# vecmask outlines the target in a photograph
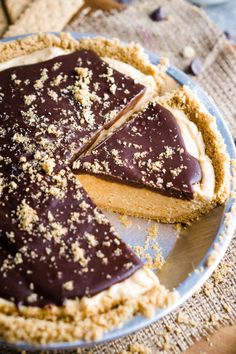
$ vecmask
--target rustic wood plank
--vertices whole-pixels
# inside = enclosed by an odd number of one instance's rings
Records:
[[[232,326],[230,326],[222,328],[217,331],[211,336],[206,339],[208,340],[202,340],[198,342],[197,342],[187,350],[185,354],[198,354],[202,353],[207,354],[235,354],[236,352],[236,325]]]
[[[119,3],[114,0],[86,0],[85,2],[87,6],[91,7],[93,9],[100,9],[106,11],[115,10],[119,10],[119,11],[125,8],[125,5]]]

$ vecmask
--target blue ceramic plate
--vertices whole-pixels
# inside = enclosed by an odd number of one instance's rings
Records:
[[[180,295],[179,300],[173,305],[165,309],[157,310],[154,317],[151,320],[139,315],[135,317],[121,328],[109,332],[100,340],[92,342],[77,341],[68,343],[62,342],[35,347],[21,342],[13,346],[21,349],[32,350],[39,349],[43,350],[56,349],[69,349],[81,347],[89,347],[127,335],[151,324],[157,321],[184,303],[195,291],[199,289],[211,274],[221,260],[231,240],[236,224],[236,217],[231,214],[230,220],[228,220],[226,226],[225,217],[226,213],[230,212],[233,204],[233,199],[229,199],[225,206],[216,208],[208,215],[202,218],[183,232],[184,240],[177,238],[173,226],[169,225],[160,225],[160,237],[158,237],[158,243],[166,260],[166,264],[158,274],[163,284],[170,288],[175,287]],[[227,126],[213,100],[192,80],[184,73],[171,65],[168,70],[168,74],[181,85],[186,85],[193,91],[209,112],[216,118],[217,126],[224,139],[230,159],[236,159],[236,152],[234,142]],[[108,216],[117,229],[119,233],[131,246],[135,244],[142,245],[145,229],[147,222],[143,220],[133,218],[132,227],[127,230],[118,221],[116,215],[108,212]],[[212,266],[206,267],[205,262],[210,253],[214,250],[214,244],[220,243],[220,251],[217,259]],[[78,33],[72,32],[72,36],[79,40],[80,38],[95,36],[87,33]],[[151,62],[156,65],[160,59],[153,53],[147,51]],[[229,236],[220,242],[220,234],[226,229]],[[23,37],[22,36],[1,40],[4,41],[11,41]],[[182,261],[185,254],[186,262]],[[173,277],[173,269],[175,269],[174,280]],[[193,271],[201,268],[200,272]],[[135,228],[138,224],[142,228]],[[3,345],[8,343],[0,342]]]

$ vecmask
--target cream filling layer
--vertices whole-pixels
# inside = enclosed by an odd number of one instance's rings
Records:
[[[91,297],[84,297],[81,299],[67,299],[63,307],[58,307],[58,311],[61,310],[66,313],[73,313],[75,317],[82,319],[88,317],[107,312],[113,307],[120,304],[124,304],[125,302],[134,300],[154,289],[160,292],[160,306],[163,299],[163,306],[168,303],[168,293],[170,296],[170,300],[178,296],[176,291],[170,292],[161,285],[156,275],[151,270],[146,267],[137,270],[137,271],[128,278],[120,282],[113,285],[109,288]],[[32,309],[32,315],[36,317],[39,313],[41,308],[37,308],[28,306],[21,306],[20,309],[22,314],[29,314],[30,309]],[[0,298],[0,312],[15,306],[7,300]],[[46,309],[47,313],[53,312],[56,316],[58,313],[53,307]]]
[[[214,195],[215,187],[215,174],[213,166],[211,160],[207,155],[205,151],[205,146],[202,135],[195,124],[189,120],[185,113],[179,109],[169,107],[167,108],[171,111],[175,118],[181,131],[181,134],[185,143],[188,152],[199,161],[200,167],[201,165],[202,177],[201,182],[194,185],[194,192],[202,197],[208,201],[212,199]]]
[[[28,65],[37,63],[49,60],[61,55],[69,54],[71,52],[58,47],[49,47],[44,49],[36,51],[30,54],[21,56],[15,58],[2,63],[0,63],[0,71],[2,71],[12,67],[20,66],[24,65]]]
[[[84,312],[89,315],[95,314],[98,311],[104,311],[108,303],[113,306],[122,302],[128,301],[137,298],[142,295],[143,295],[155,287],[161,286],[157,277],[152,271],[145,267],[138,270],[132,275],[128,278],[119,283],[114,284],[108,289],[99,293],[91,298],[85,297],[81,300],[81,306]]]

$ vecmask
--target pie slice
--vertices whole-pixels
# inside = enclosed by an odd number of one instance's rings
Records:
[[[204,109],[187,89],[179,89],[164,97],[153,100],[139,113],[112,135],[74,162],[74,169],[80,172],[78,176],[82,184],[96,204],[103,208],[135,216],[154,219],[163,222],[181,222],[186,223],[211,209],[218,203],[223,203],[228,195],[228,174],[229,169],[227,156],[222,139],[216,129],[214,118]]]
[[[136,83],[130,78],[123,75],[109,66],[92,51],[81,50],[76,52],[38,63],[10,68],[1,72],[2,91],[4,95],[2,101],[1,110],[6,111],[14,118],[10,120],[11,125],[14,119],[19,113],[26,132],[28,127],[30,134],[34,135],[35,149],[46,144],[44,150],[50,150],[50,154],[58,158],[59,162],[71,161],[72,157],[83,150],[96,139],[102,129],[111,125],[125,113],[134,108],[145,91],[145,87]],[[12,105],[9,107],[10,100]]]
[[[13,181],[6,182],[1,200],[1,249],[5,255],[1,260],[0,273],[1,284],[0,297],[13,300],[16,304],[42,306],[49,304],[62,305],[65,299],[87,296],[92,296],[127,278],[137,270],[142,267],[142,263],[122,241],[118,238],[105,216],[96,208],[71,172],[62,169],[59,173],[51,177],[42,175],[37,172],[36,176],[29,173],[22,174],[20,170],[15,180],[15,190],[9,193]],[[36,177],[33,182],[32,177]]]
[[[36,344],[83,339],[94,339],[100,337],[104,332],[121,325],[139,312],[150,316],[157,307],[164,307],[175,302],[176,293],[169,291],[159,284],[158,279],[118,236],[106,218],[92,201],[71,171],[71,165],[77,156],[111,133],[110,128],[116,124],[116,129],[136,110],[139,104],[152,96],[157,87],[157,70],[147,64],[135,46],[123,47],[115,41],[91,40],[78,42],[67,36],[42,35],[30,37],[10,44],[0,44],[0,152],[0,281],[0,337],[10,342],[23,341]],[[132,75],[139,78],[137,82],[123,73],[132,62],[134,67]],[[123,69],[119,71],[111,65],[121,65]],[[146,86],[148,81],[154,83],[153,89]],[[126,63],[118,64],[121,56]],[[141,62],[143,70],[139,73]]]

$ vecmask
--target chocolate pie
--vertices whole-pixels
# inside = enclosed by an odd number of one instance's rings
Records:
[[[181,88],[154,99],[150,102],[125,125],[120,128],[112,135],[86,153],[73,163],[74,169],[79,172],[79,178],[82,184],[96,204],[103,208],[130,215],[152,219],[162,222],[172,223],[176,222],[187,223],[212,209],[216,205],[224,202],[228,194],[228,161],[223,142],[221,137],[217,131],[213,117],[209,115],[196,99],[186,88]]]
[[[214,120],[185,88],[162,96],[165,65],[153,66],[139,46],[133,44],[125,46],[116,41],[99,38],[76,41],[68,35],[63,34],[58,37],[54,35],[37,35],[0,45],[0,220],[0,337],[10,342],[22,341],[37,344],[83,339],[88,340],[99,338],[108,330],[120,326],[138,313],[151,316],[156,308],[168,306],[176,300],[177,294],[168,290],[160,284],[156,276],[118,235],[99,207],[124,213],[167,222],[187,222],[225,201],[228,193],[227,179],[228,173],[228,163],[221,137],[216,131]]]

